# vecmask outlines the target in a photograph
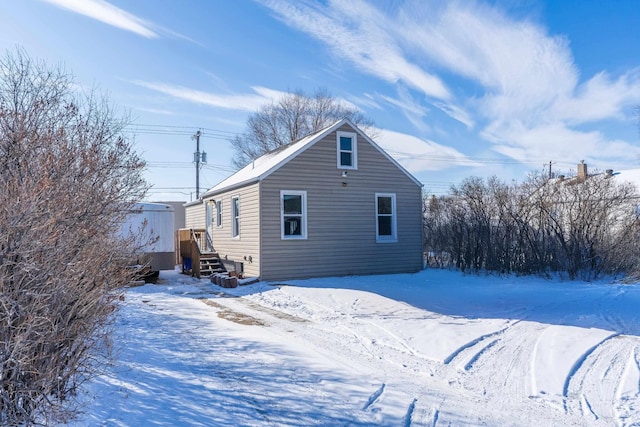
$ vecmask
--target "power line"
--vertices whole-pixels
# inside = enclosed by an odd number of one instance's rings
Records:
[[[186,126],[168,125],[146,124],[136,123],[126,126],[129,127],[133,126],[138,127],[161,128],[184,129],[186,133],[191,133],[189,130],[197,126]],[[234,135],[237,133],[229,131],[220,129],[209,128],[205,127],[197,127],[199,129],[212,132],[221,133],[225,133]]]
[[[461,166],[470,165],[474,163],[485,165],[507,165],[530,164],[543,164],[548,165],[548,161],[540,159],[514,160],[516,159],[501,159],[481,157],[459,157],[451,155],[425,154],[414,153],[392,150],[385,150],[391,155],[398,160],[423,160],[435,162],[454,162]],[[133,134],[148,135],[187,136],[191,136],[192,132],[193,126],[146,124],[137,123],[129,125],[125,128],[125,132]],[[228,141],[234,138],[239,133],[220,129],[202,127],[198,127],[201,131],[200,138],[213,139]],[[575,163],[569,162],[553,162],[553,164],[560,165],[571,166]],[[235,171],[235,169],[227,168],[227,171]]]
[[[471,157],[459,157],[451,155],[420,154],[403,152],[392,150],[387,150],[385,151],[398,160],[404,159],[415,160],[422,159],[437,162],[450,162],[454,161],[461,165],[472,163],[488,164],[490,165],[531,164],[546,163],[546,160],[532,159],[526,160],[485,158],[479,157],[475,158]],[[573,165],[573,163],[567,162],[554,162],[554,164],[558,163],[568,165]]]
[[[142,135],[176,136],[179,137],[192,135],[192,129],[186,126],[166,125],[140,124],[130,124],[124,128],[124,132],[133,136]],[[233,132],[219,129],[208,128],[201,128],[201,133],[200,137],[204,139],[209,139],[229,141],[237,134]],[[206,131],[202,132],[205,129]]]

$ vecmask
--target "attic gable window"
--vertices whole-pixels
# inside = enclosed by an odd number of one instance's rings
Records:
[[[340,169],[357,169],[357,133],[337,131],[337,167]]]
[[[281,220],[281,237],[283,240],[294,239],[307,239],[307,214],[306,191],[298,191],[282,190],[280,194]]]

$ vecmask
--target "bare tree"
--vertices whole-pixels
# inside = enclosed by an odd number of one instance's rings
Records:
[[[623,274],[636,276],[640,271],[640,258],[637,254],[640,244],[640,232],[637,189],[631,184],[618,182],[615,178],[605,174],[596,175],[584,180],[550,181],[538,174],[533,174],[522,184],[506,185],[494,177],[487,180],[468,178],[459,186],[452,187],[449,195],[425,200],[425,230],[427,250],[436,259],[430,259],[430,265],[439,266],[450,265],[463,270],[526,274],[565,274],[570,278],[594,279],[604,274]]]
[[[373,125],[371,120],[367,118],[358,110],[345,104],[333,96],[326,89],[318,89],[310,96],[301,91],[290,92],[277,101],[265,105],[247,118],[247,131],[231,140],[234,151],[233,160],[234,167],[241,168],[257,158],[280,147],[296,141],[327,126],[340,119],[347,118],[365,130],[369,130]]]
[[[0,233],[0,418],[1,425],[32,425],[67,419],[76,413],[72,398],[78,386],[100,367],[101,357],[107,357],[109,320],[117,304],[118,290],[132,278],[125,266],[134,250],[132,242],[122,241],[116,233],[130,207],[144,196],[147,188],[141,174],[144,164],[121,133],[127,120],[118,117],[108,102],[94,95],[82,96],[72,93],[72,78],[63,71],[32,60],[23,51],[19,50],[0,59]]]
[[[535,195],[535,210],[540,213],[541,225],[547,230],[546,234],[554,243],[552,250],[554,261],[572,278],[580,277],[587,279],[595,278],[604,273],[635,273],[638,267],[637,246],[638,232],[637,190],[633,184],[617,182],[615,178],[600,175],[582,181],[576,180],[545,185]]]

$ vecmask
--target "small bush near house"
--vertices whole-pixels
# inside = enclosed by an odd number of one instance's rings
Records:
[[[468,178],[461,185],[452,187],[448,195],[440,197],[425,197],[424,204],[426,247],[431,266],[454,267],[463,271],[482,271],[523,274],[565,274],[571,279],[595,279],[604,275],[619,275],[636,276],[640,271],[640,224],[638,216],[638,192],[634,186],[603,174],[593,176],[583,180],[548,180],[534,173],[524,183],[507,185],[495,177],[485,180],[478,178]]]
[[[118,117],[108,103],[92,94],[81,96],[72,93],[72,78],[60,69],[53,69],[32,60],[21,49],[0,58],[0,361],[1,368],[0,395],[0,425],[22,425],[43,424],[68,419],[76,413],[73,397],[78,385],[97,371],[108,346],[108,323],[117,301],[116,290],[131,279],[123,267],[129,259],[122,242],[114,236],[126,211],[146,193],[146,185],[141,176],[143,164],[121,132],[126,121]]]

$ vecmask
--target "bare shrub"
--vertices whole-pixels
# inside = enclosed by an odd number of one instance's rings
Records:
[[[53,69],[32,60],[23,51],[19,50],[0,59],[0,233],[0,362],[2,369],[0,388],[0,424],[5,425],[29,425],[67,419],[76,413],[72,398],[79,385],[97,371],[108,347],[108,323],[117,302],[118,290],[132,278],[124,267],[133,249],[115,235],[128,209],[145,195],[146,185],[141,175],[144,164],[132,149],[132,145],[121,134],[127,118],[117,118],[114,109],[104,100],[94,95],[82,96],[72,93],[72,78],[59,68]]]
[[[546,236],[554,244],[547,250],[553,254],[555,268],[566,272],[570,278],[592,279],[604,274],[633,273],[638,267],[638,230],[637,189],[633,184],[618,181],[605,175],[597,175],[582,181],[555,182],[542,186],[531,198],[539,218],[538,228],[544,228]]]
[[[451,266],[463,270],[546,275],[553,273],[565,274],[570,278],[594,279],[603,275],[637,275],[640,270],[640,259],[637,255],[640,243],[640,232],[637,189],[631,184],[621,182],[604,174],[596,175],[584,180],[569,180],[563,181],[547,180],[540,175],[532,174],[524,183],[508,185],[493,177],[487,180],[468,178],[461,185],[452,187],[449,195],[425,199],[425,248],[433,257],[430,264],[437,266]]]

